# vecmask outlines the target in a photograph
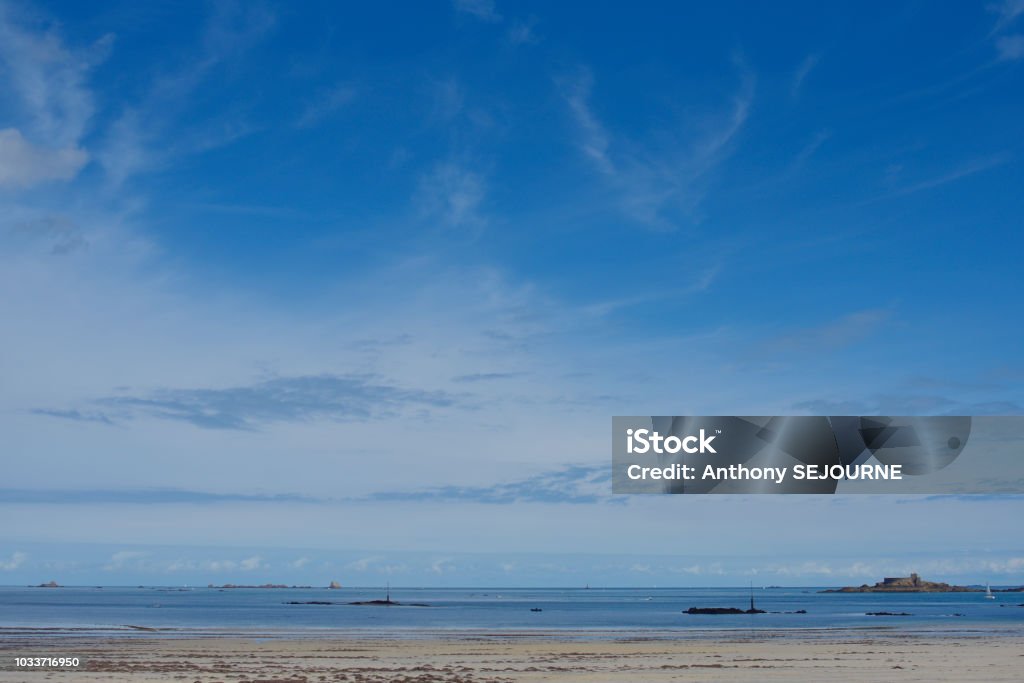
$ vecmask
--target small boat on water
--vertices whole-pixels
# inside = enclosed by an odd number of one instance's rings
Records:
[[[987,582],[986,587],[985,599],[995,599],[995,597],[991,590],[990,586]]]

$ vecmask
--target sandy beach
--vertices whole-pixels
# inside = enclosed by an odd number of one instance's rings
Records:
[[[42,636],[7,638],[0,642],[3,665],[0,682],[23,683],[32,681],[119,682],[124,681],[210,683],[386,682],[425,683],[572,681],[586,682],[653,681],[1019,681],[1024,663],[1024,637],[852,634],[824,639],[800,636],[736,635],[691,639],[624,637],[604,641],[578,640],[564,634],[529,633],[418,639],[348,637],[307,639],[220,637],[191,638]],[[12,657],[43,654],[82,657],[83,665],[75,671],[13,669]]]

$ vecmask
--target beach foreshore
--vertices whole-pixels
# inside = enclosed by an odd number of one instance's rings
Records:
[[[164,638],[142,632],[132,637],[85,636],[6,633],[0,636],[0,682],[65,681],[85,682],[318,683],[335,682],[469,683],[563,681],[591,682],[638,681],[1019,681],[1024,662],[1024,637],[983,634],[937,635],[879,631],[834,633],[830,635],[722,632],[713,637],[687,638],[621,633],[608,639],[578,638],[569,632],[461,633],[444,637],[394,638],[353,634],[296,638],[229,634]],[[79,668],[62,670],[16,667],[14,657],[79,657]]]

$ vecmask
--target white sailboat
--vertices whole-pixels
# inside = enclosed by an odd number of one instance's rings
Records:
[[[986,587],[985,599],[995,599],[995,597],[991,590],[990,586],[987,582]]]

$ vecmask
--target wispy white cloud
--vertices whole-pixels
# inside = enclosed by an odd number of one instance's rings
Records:
[[[1013,415],[1021,413],[1021,404],[1007,400],[978,400],[974,397],[966,397],[961,394],[943,395],[912,391],[895,391],[866,396],[862,399],[853,399],[842,397],[806,400],[795,403],[792,407],[797,410],[817,415]]]
[[[17,221],[12,227],[11,232],[24,238],[30,242],[36,242],[48,244],[50,254],[55,255],[69,254],[88,247],[89,243],[79,225],[66,216],[50,214]]]
[[[244,571],[254,571],[265,567],[261,557],[257,556],[253,556],[242,560],[239,564],[240,569]]]
[[[27,129],[57,148],[78,144],[95,111],[94,95],[87,85],[91,70],[105,59],[113,42],[113,36],[105,35],[92,45],[80,50],[67,49],[56,30],[35,17],[16,10],[6,3],[0,3],[0,57],[7,75],[8,92],[14,94],[27,118]]]
[[[583,69],[574,77],[561,80],[559,84],[577,129],[577,141],[583,155],[608,181],[616,193],[620,209],[633,220],[651,227],[666,229],[677,227],[680,219],[698,223],[702,219],[699,209],[708,189],[709,177],[731,154],[735,140],[748,119],[754,95],[755,78],[741,58],[735,60],[740,82],[728,106],[696,123],[680,120],[676,129],[659,138],[657,145],[613,135],[600,120],[590,103],[594,79],[589,69]]]
[[[147,562],[140,568],[150,571],[173,573],[202,572],[228,573],[241,571],[250,572],[266,569],[269,567],[260,556],[252,556],[241,560],[231,559],[210,559],[200,560],[189,558],[179,558],[162,563],[156,562]]]
[[[1002,2],[994,4],[988,6],[989,11],[997,15],[996,23],[994,25],[991,32],[996,33],[1003,30],[1016,21],[1017,18],[1024,14],[1024,0],[1003,0]]]
[[[89,413],[87,419],[77,410],[69,411],[48,409],[34,410],[35,414],[74,420],[89,419],[113,424],[114,418],[127,420],[142,416],[182,421],[207,429],[254,429],[266,423],[280,420],[297,421],[322,418],[345,420],[396,415],[411,405],[419,408],[451,406],[456,398],[446,392],[427,392],[404,389],[375,382],[370,377],[321,375],[306,377],[282,377],[243,387],[183,389],[162,389],[147,395],[119,395],[98,399],[94,402],[110,413]]]
[[[1013,61],[1024,58],[1024,34],[1006,34],[1007,30],[1016,23],[1017,19],[1024,13],[1024,0],[1005,0],[1001,3],[989,5],[988,10],[998,16],[989,34],[989,38],[994,38],[994,44],[999,61]]]
[[[617,171],[609,157],[609,136],[604,127],[591,110],[590,101],[593,82],[592,71],[584,68],[573,78],[569,79],[563,83],[563,94],[578,127],[578,142],[581,151],[603,174],[612,175]]]
[[[505,40],[512,46],[530,45],[539,41],[534,29],[537,23],[537,18],[531,15],[524,19],[510,18],[506,21],[506,17],[499,13],[493,0],[453,0],[454,8],[458,14],[467,15],[480,22],[497,25],[507,23],[508,28],[505,32]]]
[[[521,21],[519,20],[513,21],[506,34],[509,42],[513,45],[524,45],[536,43],[539,39],[534,29],[536,24],[536,18],[531,17],[526,20]]]
[[[6,560],[0,560],[0,570],[7,571],[12,571],[17,569],[23,565],[28,558],[27,553],[16,551]]]
[[[314,126],[338,111],[352,102],[357,92],[352,85],[347,83],[339,83],[319,91],[313,99],[308,102],[296,122],[296,126],[302,128]]]
[[[790,168],[790,172],[794,172],[800,170],[831,136],[831,132],[827,130],[820,130],[815,133],[799,151],[793,161]]]
[[[623,501],[610,496],[607,485],[611,476],[604,466],[568,466],[557,470],[547,471],[525,479],[503,482],[487,486],[475,487],[443,486],[416,490],[379,492],[366,497],[364,501],[376,501],[463,502],[506,505],[515,503],[534,502],[576,504],[590,504],[600,502],[618,503]]]
[[[452,560],[449,558],[439,558],[441,559],[436,559],[431,562],[429,572],[439,575],[452,572],[457,571],[457,566],[453,564]]]
[[[24,188],[48,181],[73,179],[90,159],[81,142],[95,111],[94,96],[88,85],[91,70],[106,58],[113,40],[109,34],[84,49],[69,49],[55,29],[23,10],[16,10],[6,3],[0,3],[0,72],[8,103],[20,114],[18,126],[0,130],[0,186]]]
[[[115,185],[119,185],[129,177],[154,165],[154,153],[147,148],[151,141],[141,122],[140,112],[133,108],[127,110],[107,129],[104,143],[98,153],[99,162]]]
[[[483,175],[456,162],[441,162],[421,178],[415,199],[421,213],[427,217],[438,219],[444,226],[478,228],[485,224],[486,220],[481,211],[481,205],[485,197],[486,187]]]
[[[1024,58],[1024,35],[1018,34],[1017,35],[1003,36],[997,39],[996,46],[1000,60],[1011,61]]]
[[[348,571],[358,573],[368,573],[388,576],[407,573],[410,569],[406,564],[389,562],[385,556],[368,556],[346,563],[343,568]]]
[[[457,12],[467,14],[481,21],[491,23],[495,23],[501,21],[502,17],[497,11],[494,0],[454,0],[454,6]]]
[[[484,382],[498,380],[507,380],[522,377],[526,373],[514,372],[488,372],[484,373],[471,373],[457,376],[452,378],[452,382],[467,383]]]
[[[212,4],[213,10],[204,30],[202,41],[203,52],[200,63],[196,68],[207,68],[223,61],[245,56],[252,47],[261,40],[273,29],[277,22],[277,16],[270,6],[261,2],[240,3],[229,0],[221,0]]]
[[[887,199],[905,196],[937,188],[974,175],[1007,163],[1010,159],[1004,154],[996,154],[989,156],[970,160],[942,174],[902,186],[882,195],[865,200],[863,204],[871,203]],[[886,170],[887,175],[892,176],[892,168]]]
[[[11,503],[62,505],[101,504],[158,505],[232,503],[270,503],[274,502],[287,504],[300,503],[323,503],[327,500],[288,494],[233,493],[222,493],[184,490],[180,489],[73,489],[69,488],[53,489],[22,489],[0,488],[0,504]]]
[[[816,67],[820,60],[820,55],[812,54],[806,57],[801,63],[794,74],[791,85],[791,95],[795,98],[800,95],[803,85],[811,71]]]
[[[805,328],[777,339],[768,345],[772,349],[783,351],[794,351],[810,349],[839,349],[864,339],[874,334],[892,318],[893,312],[888,309],[867,309],[847,314],[839,318],[815,327]]]
[[[172,125],[179,122],[182,114],[196,89],[220,66],[242,56],[267,35],[276,23],[276,16],[263,5],[222,2],[214,5],[214,11],[206,24],[197,54],[183,68],[157,75],[143,99],[124,107],[121,113],[109,127],[96,155],[113,185],[118,186],[133,175],[161,168],[172,158],[200,153],[229,144],[251,133],[255,128],[236,111],[203,117],[202,124],[179,129],[173,137],[167,134]],[[174,144],[167,144],[168,139],[174,140]]]
[[[143,551],[126,550],[116,552],[111,556],[109,562],[102,568],[106,571],[123,571],[130,565],[139,565],[141,561],[150,556],[151,552]]]
[[[344,565],[344,568],[353,571],[363,572],[368,570],[375,564],[381,561],[383,558],[376,556],[370,556],[354,560]]]
[[[696,272],[694,278],[688,286],[667,290],[652,292],[630,296],[607,299],[583,306],[579,309],[588,316],[603,317],[628,308],[640,306],[660,301],[677,301],[691,295],[707,291],[713,284],[722,270],[719,265],[714,265]]]
[[[73,146],[55,149],[35,145],[26,140],[18,129],[11,128],[0,130],[0,187],[30,187],[42,182],[58,180],[68,180],[76,176],[88,161],[88,154],[81,147]]]
[[[429,82],[430,117],[434,122],[448,123],[464,110],[466,96],[465,91],[459,80],[453,77],[449,77]]]

